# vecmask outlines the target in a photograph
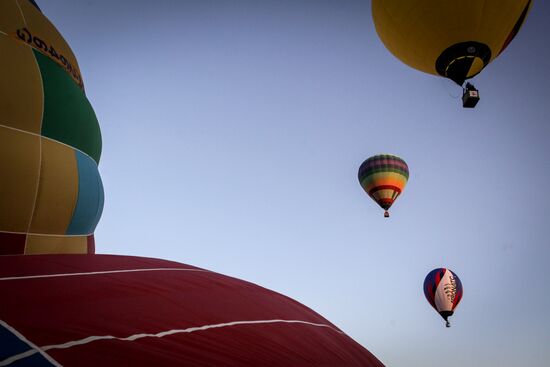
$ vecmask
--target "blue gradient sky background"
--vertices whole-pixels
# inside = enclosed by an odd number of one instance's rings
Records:
[[[69,42],[79,61],[87,93],[101,124],[104,144],[100,168],[106,192],[106,206],[96,233],[97,252],[153,257],[175,260],[245,279],[295,298],[334,322],[389,366],[546,366],[550,360],[549,275],[550,199],[546,191],[550,180],[550,91],[550,4],[536,0],[524,27],[509,48],[474,81],[482,96],[475,111],[460,107],[460,90],[450,82],[408,68],[389,54],[376,36],[368,1],[206,1],[83,1],[39,0],[39,5]],[[361,161],[381,151],[401,155],[408,163],[412,175],[389,220],[360,188],[356,175]],[[425,275],[435,267],[449,267],[459,275],[466,291],[449,330],[423,297],[422,284]]]

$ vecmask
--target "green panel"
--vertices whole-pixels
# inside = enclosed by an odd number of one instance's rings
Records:
[[[84,93],[64,70],[46,56],[34,50],[35,56],[38,62],[42,75],[44,94],[44,112],[42,122],[42,135],[61,142],[80,150],[90,156],[98,163],[101,155],[101,135],[98,121],[92,108]]]

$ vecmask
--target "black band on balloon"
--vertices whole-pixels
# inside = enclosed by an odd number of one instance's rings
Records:
[[[448,321],[448,317],[452,316],[454,312],[452,311],[440,311],[439,313],[445,321]]]
[[[526,5],[520,16],[516,22],[512,30],[506,39],[498,54],[502,53],[506,47],[507,47],[517,34],[519,31],[524,22],[528,12],[531,4],[531,0],[529,0]]]
[[[466,42],[458,43],[444,50],[436,61],[436,70],[441,76],[446,77],[456,82],[457,84],[462,85],[466,79],[473,76],[473,75],[468,76],[472,64],[476,58],[481,59],[485,67],[491,59],[491,50],[487,45],[473,41]]]
[[[36,0],[29,0],[30,3],[40,11],[41,11],[41,10],[35,1]]]

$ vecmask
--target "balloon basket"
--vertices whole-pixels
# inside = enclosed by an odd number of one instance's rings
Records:
[[[474,108],[480,99],[478,90],[471,84],[467,83],[462,97],[463,103],[463,107],[466,108]]]

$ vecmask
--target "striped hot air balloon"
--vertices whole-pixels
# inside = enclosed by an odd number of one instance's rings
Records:
[[[402,192],[408,180],[409,174],[408,165],[404,160],[397,156],[389,154],[379,154],[371,157],[364,161],[359,168],[358,175],[359,181],[365,192],[385,210],[384,216],[389,217],[388,210],[397,198]]]
[[[453,315],[455,309],[461,300],[462,299],[463,291],[462,283],[456,274],[450,270],[445,268],[438,268],[431,271],[426,277],[424,281],[424,294],[428,301],[432,306],[443,318],[446,322],[446,326],[450,327],[448,317]]]

